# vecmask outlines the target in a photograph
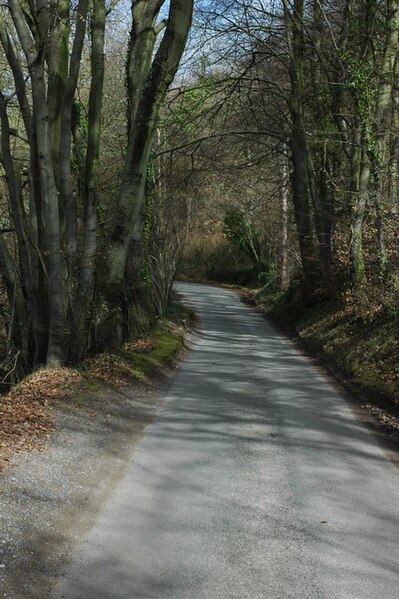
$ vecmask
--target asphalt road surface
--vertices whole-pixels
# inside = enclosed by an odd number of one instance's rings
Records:
[[[123,478],[89,535],[82,541],[57,584],[54,597],[72,599],[284,599],[288,598],[369,599],[397,599],[399,595],[399,471],[324,374],[231,291],[198,285],[180,284],[178,288],[201,317],[200,330],[167,398],[135,452]]]

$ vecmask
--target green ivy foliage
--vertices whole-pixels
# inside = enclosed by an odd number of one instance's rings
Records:
[[[346,71],[346,86],[353,94],[361,124],[362,133],[367,143],[368,156],[373,163],[378,165],[382,163],[375,131],[375,125],[373,116],[375,112],[375,107],[378,97],[379,92],[373,72],[373,66],[370,60],[355,55],[350,51],[346,50],[341,53],[341,59]]]

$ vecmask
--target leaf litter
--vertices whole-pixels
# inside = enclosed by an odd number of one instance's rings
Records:
[[[23,451],[36,450],[43,451],[50,433],[55,430],[55,421],[51,409],[57,402],[64,400],[80,391],[87,385],[94,381],[111,386],[117,389],[125,388],[132,384],[134,376],[132,369],[132,363],[121,356],[109,353],[103,353],[88,359],[82,364],[80,369],[65,367],[49,369],[43,368],[31,374],[4,395],[0,395],[0,471],[11,462],[12,455]],[[156,350],[157,344],[153,338],[140,337],[127,344],[124,349],[136,354],[145,354]],[[181,328],[170,330],[173,336],[181,335]]]
[[[64,397],[82,383],[83,377],[79,371],[69,368],[58,368],[54,369],[42,369],[30,375],[5,395],[0,396],[0,471],[10,461],[11,453],[34,449],[43,450],[47,437],[54,428],[54,421],[51,411],[51,403]]]

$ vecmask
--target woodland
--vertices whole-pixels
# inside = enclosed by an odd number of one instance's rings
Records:
[[[302,316],[313,309],[323,316],[323,336],[339,316],[343,354],[353,345],[356,332],[374,331],[368,350],[375,365],[377,359],[390,364],[387,383],[396,389],[399,381],[398,346],[399,308],[399,0],[131,0],[8,0],[0,6],[0,107],[1,129],[0,170],[1,378],[10,382],[41,366],[73,365],[102,350],[117,350],[167,312],[175,277],[258,288],[256,298]]]

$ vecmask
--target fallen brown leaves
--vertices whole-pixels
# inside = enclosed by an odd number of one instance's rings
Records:
[[[5,395],[0,396],[0,471],[10,460],[10,454],[32,449],[43,450],[45,442],[49,434],[54,428],[54,421],[50,409],[52,404],[79,390],[86,383],[92,378],[112,386],[120,388],[128,386],[132,379],[132,373],[127,363],[123,359],[111,354],[102,354],[85,361],[83,372],[70,368],[42,369],[29,376]],[[135,352],[151,351],[154,343],[150,340],[141,339],[132,343],[130,348]]]
[[[399,418],[393,415],[388,413],[384,410],[377,406],[369,404],[364,404],[363,406],[379,424],[385,427],[389,430],[390,436],[395,435],[397,438],[399,435]]]
[[[64,397],[82,382],[82,375],[76,370],[65,368],[57,369],[42,369],[29,376],[6,395],[0,397],[0,471],[8,461],[12,452],[18,452],[29,449],[42,449],[49,432],[55,427],[49,407],[53,401]]]
[[[140,338],[136,340],[125,344],[124,349],[131,352],[140,353],[145,353],[149,352],[155,348],[155,343],[153,339],[149,338]]]
[[[135,375],[133,368],[133,361],[117,355],[107,353],[103,353],[88,359],[81,366],[81,371],[71,368],[41,369],[26,378],[6,395],[0,395],[0,471],[9,460],[13,453],[31,449],[42,450],[49,434],[54,428],[54,421],[51,411],[51,407],[57,401],[68,398],[86,388],[95,381],[117,388],[124,388],[130,385]],[[147,353],[157,349],[157,343],[152,337],[147,338],[139,338],[125,345],[124,350],[133,354]],[[174,336],[181,336],[182,327],[174,325],[169,325],[170,330]]]
[[[132,372],[127,363],[124,359],[113,354],[104,353],[88,359],[84,362],[84,367],[88,376],[112,386],[119,388],[128,386],[131,382],[132,378]]]

